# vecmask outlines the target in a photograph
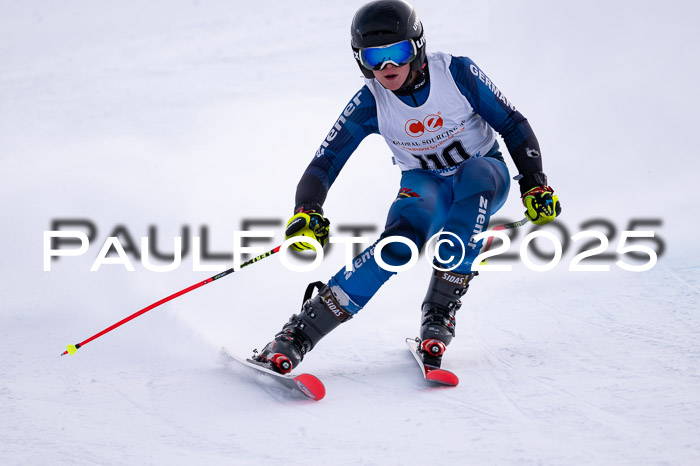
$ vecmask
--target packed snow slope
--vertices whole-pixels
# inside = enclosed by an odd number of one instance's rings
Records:
[[[698,8],[694,2],[414,1],[426,30],[428,48],[471,57],[528,118],[540,140],[546,172],[565,209],[557,225],[544,228],[566,245],[560,262],[549,271],[537,272],[516,256],[530,226],[523,227],[510,247],[516,258],[491,263],[512,265],[510,272],[483,272],[474,282],[458,315],[457,335],[443,363],[461,377],[454,389],[427,388],[403,342],[418,332],[420,306],[431,270],[425,261],[391,279],[362,313],[322,341],[302,365],[325,382],[327,397],[312,403],[263,379],[221,364],[220,346],[245,355],[262,346],[299,307],[306,283],[327,278],[344,264],[344,253],[337,245],[312,272],[291,272],[274,256],[166,304],[81,348],[75,356],[58,356],[65,349],[154,302],[231,266],[234,230],[271,230],[276,236],[250,244],[267,250],[282,241],[280,224],[290,216],[298,178],[346,104],[363,83],[349,47],[349,20],[362,1],[242,2],[221,1],[3,2],[0,18],[0,248],[0,459],[6,464],[700,464],[700,262],[696,144],[698,96]],[[324,205],[336,235],[350,236],[349,227],[370,226],[363,234],[375,239],[399,187],[399,174],[381,137],[367,139],[344,168]],[[84,224],[60,227],[92,233],[86,254],[51,260],[51,271],[44,271],[44,235],[57,221],[80,219]],[[643,273],[622,270],[616,260],[638,265],[650,261],[616,253],[624,230],[651,230],[656,237],[637,241],[659,253],[658,263]],[[168,273],[148,271],[137,256],[142,236],[157,242],[157,252],[172,253],[176,235],[188,243],[180,265]],[[606,255],[581,264],[609,266],[610,271],[569,271],[575,255],[600,243],[570,237],[591,228],[607,236]],[[135,270],[107,262],[90,271],[108,237],[117,236]],[[516,185],[498,220],[522,218]],[[195,271],[194,236],[201,239],[207,271]],[[525,251],[539,265],[531,250],[554,251],[547,239],[537,239]]]

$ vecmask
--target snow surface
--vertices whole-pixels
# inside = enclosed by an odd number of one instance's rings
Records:
[[[403,341],[416,333],[429,270],[425,262],[391,280],[359,316],[322,341],[302,366],[325,381],[327,397],[311,403],[258,377],[224,367],[217,355],[222,344],[243,354],[264,344],[299,306],[306,283],[329,278],[344,262],[339,247],[312,273],[292,273],[273,257],[173,301],[81,348],[75,356],[58,356],[68,344],[76,343],[151,303],[213,274],[193,271],[191,253],[176,271],[155,274],[134,260],[135,273],[109,263],[96,272],[88,271],[109,233],[121,224],[138,241],[155,224],[160,250],[172,251],[172,240],[186,225],[194,237],[207,225],[212,252],[232,252],[232,236],[245,218],[287,219],[298,178],[343,107],[362,83],[348,45],[350,18],[361,2],[269,2],[263,5],[226,1],[79,2],[78,0],[3,2],[0,26],[0,191],[2,198],[0,289],[0,463],[14,464],[700,464],[700,261],[696,145],[692,139],[698,128],[698,8],[694,2],[414,1],[427,30],[428,48],[472,57],[529,119],[541,142],[546,170],[565,208],[560,222],[572,236],[590,219],[609,219],[617,229],[610,251],[632,218],[661,219],[653,229],[667,247],[657,265],[646,273],[625,272],[609,261],[611,272],[568,272],[574,247],[551,272],[535,272],[515,261],[512,272],[484,273],[470,287],[444,366],[459,374],[462,383],[455,389],[426,388]],[[325,208],[334,225],[381,224],[397,189],[399,174],[382,139],[370,137],[348,163],[329,196]],[[58,218],[87,218],[99,227],[86,255],[55,260],[51,272],[43,272],[43,232]],[[499,217],[514,220],[523,217],[515,186]]]

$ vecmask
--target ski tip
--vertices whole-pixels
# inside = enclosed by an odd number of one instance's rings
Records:
[[[325,397],[325,387],[321,381],[316,377],[310,374],[300,374],[293,379],[298,388],[308,397],[316,401],[319,401]]]
[[[445,385],[452,386],[456,386],[459,384],[459,380],[457,376],[453,373],[449,371],[441,369],[434,369],[427,372],[425,377],[427,381],[428,380],[439,383]]]

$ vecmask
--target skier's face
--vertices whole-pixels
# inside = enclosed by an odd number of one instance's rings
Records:
[[[373,72],[376,79],[387,89],[393,91],[398,90],[406,80],[410,71],[410,64],[407,64],[397,67],[391,64],[386,64],[385,68],[381,70],[374,70]]]

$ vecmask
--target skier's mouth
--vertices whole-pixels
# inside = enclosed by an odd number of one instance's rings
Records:
[[[385,79],[390,80],[392,80],[398,77],[398,74],[390,74],[385,76]]]

